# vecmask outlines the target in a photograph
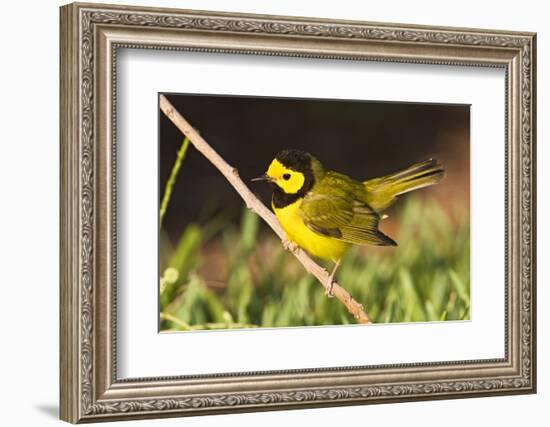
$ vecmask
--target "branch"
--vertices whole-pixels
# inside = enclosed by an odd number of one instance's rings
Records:
[[[239,176],[237,169],[228,164],[199,134],[172,105],[165,96],[160,95],[160,109],[189,140],[197,150],[203,154],[225,177],[243,199],[248,209],[256,213],[269,225],[282,241],[286,240],[286,236],[274,214],[253,194]],[[363,309],[362,305],[355,301],[347,291],[336,283],[333,283],[332,292],[337,299],[342,302],[359,323],[371,323],[369,317]],[[316,277],[328,293],[329,273],[314,261],[302,249],[298,248],[292,252],[308,272]]]

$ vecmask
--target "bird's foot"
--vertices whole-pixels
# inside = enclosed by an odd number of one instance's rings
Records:
[[[325,296],[329,298],[334,298],[334,274],[331,274],[328,278],[327,283],[325,287]]]
[[[298,245],[296,243],[285,238],[282,241],[283,248],[287,251],[294,252],[298,249]]]
[[[334,279],[336,271],[338,268],[340,264],[341,260],[339,259],[335,261],[335,264],[328,278],[327,284],[325,287],[325,295],[330,298],[334,297],[333,286],[334,288]]]
[[[332,275],[330,275],[325,288],[325,296],[329,298],[333,298],[335,296],[333,291],[334,283],[334,279]]]

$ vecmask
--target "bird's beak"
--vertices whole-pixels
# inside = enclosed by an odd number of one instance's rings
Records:
[[[262,175],[262,176],[251,179],[251,181],[272,181],[272,178],[270,177],[266,174]]]

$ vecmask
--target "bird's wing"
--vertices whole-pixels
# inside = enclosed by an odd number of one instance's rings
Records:
[[[379,215],[366,204],[356,199],[352,194],[333,190],[331,194],[322,194],[311,192],[305,196],[300,207],[300,214],[306,226],[316,233],[350,243],[356,244],[391,245],[397,245],[393,240],[378,230]]]

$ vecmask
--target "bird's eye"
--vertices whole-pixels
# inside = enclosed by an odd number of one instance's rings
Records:
[[[284,180],[289,180],[291,176],[289,173],[284,173],[286,174],[282,174],[284,175],[282,176]]]

